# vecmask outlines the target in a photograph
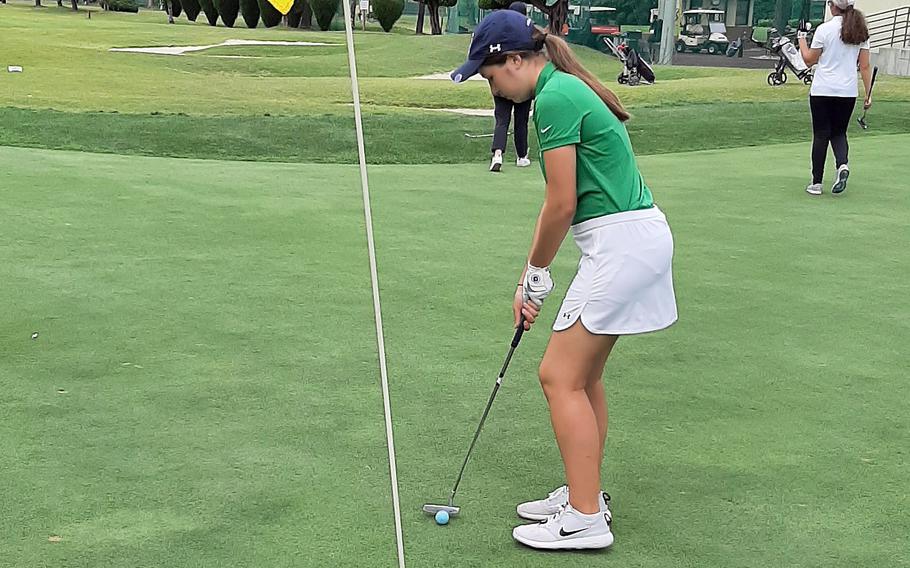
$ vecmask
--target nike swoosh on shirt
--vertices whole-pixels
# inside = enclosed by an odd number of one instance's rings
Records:
[[[549,126],[541,130],[541,133],[544,134],[548,132],[552,127],[552,125]]]

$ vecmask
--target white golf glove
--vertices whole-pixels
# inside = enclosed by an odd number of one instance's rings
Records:
[[[540,268],[529,264],[525,276],[523,287],[523,297],[524,301],[533,301],[539,308],[547,296],[553,291],[554,284],[548,267]]]

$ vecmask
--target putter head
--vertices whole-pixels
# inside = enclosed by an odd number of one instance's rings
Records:
[[[427,513],[435,516],[437,512],[442,511],[446,511],[449,515],[451,517],[457,516],[460,511],[460,507],[444,505],[430,504],[425,504],[422,509]]]
[[[864,130],[868,129],[868,126],[866,122],[864,117],[859,117],[857,120],[862,129]]]

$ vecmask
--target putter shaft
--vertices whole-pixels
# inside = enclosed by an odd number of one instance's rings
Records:
[[[467,464],[478,439],[483,426],[502,383],[504,376],[516,349],[524,332],[524,326],[525,320],[522,315],[512,340],[510,348],[483,413],[463,462],[459,473],[450,495],[449,502],[449,507],[454,507],[454,500],[465,470]]]

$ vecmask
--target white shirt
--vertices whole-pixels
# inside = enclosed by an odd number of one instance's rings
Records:
[[[845,44],[841,38],[842,16],[836,16],[827,22],[820,25],[815,32],[811,45],[811,49],[823,49],[813,77],[810,93],[813,96],[858,97],[858,85],[857,68],[860,49],[870,50],[869,41],[857,45]]]

